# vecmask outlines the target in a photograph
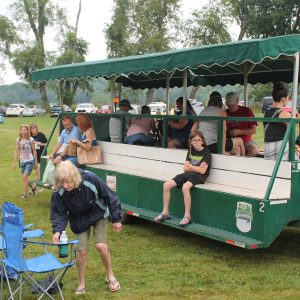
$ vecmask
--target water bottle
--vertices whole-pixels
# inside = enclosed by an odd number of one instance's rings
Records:
[[[66,231],[62,231],[62,232],[60,236],[59,254],[59,257],[62,258],[68,257],[68,237],[66,233]]]

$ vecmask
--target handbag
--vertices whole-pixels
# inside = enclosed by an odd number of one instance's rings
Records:
[[[100,146],[92,146],[90,150],[88,151],[85,150],[80,147],[77,147],[77,160],[78,164],[82,165],[89,164],[97,164],[102,163],[102,155]]]

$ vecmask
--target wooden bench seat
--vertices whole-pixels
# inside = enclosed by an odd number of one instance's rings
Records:
[[[164,181],[168,180],[178,174],[183,172],[183,162],[185,161],[187,150],[180,150],[138,146],[123,144],[118,144],[107,142],[98,142],[102,150],[104,164],[96,165],[91,165],[92,168],[98,168],[110,171]],[[261,158],[239,157],[213,154],[211,170],[210,175],[204,185],[198,185],[197,188],[208,189],[212,191],[239,195],[252,198],[263,199],[275,165],[275,161],[265,160]],[[291,174],[291,166],[290,162],[282,162],[279,169],[270,197],[273,200],[290,198]]]

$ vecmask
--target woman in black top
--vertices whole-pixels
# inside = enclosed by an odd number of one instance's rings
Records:
[[[287,123],[269,122],[264,122],[264,129],[265,133],[264,142],[264,155],[265,159],[277,160],[287,127]],[[270,109],[266,111],[264,117],[267,118],[290,118],[291,114],[288,112],[281,109],[287,104],[289,96],[289,89],[286,83],[282,82],[278,83],[274,83],[272,94],[274,100],[274,104]],[[283,157],[284,160],[288,160],[288,144],[286,146]]]

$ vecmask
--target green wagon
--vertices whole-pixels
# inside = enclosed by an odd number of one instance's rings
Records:
[[[234,84],[239,83],[244,85],[245,102],[247,103],[247,84],[264,83],[281,80],[293,83],[293,118],[285,120],[289,124],[281,151],[282,155],[285,144],[290,143],[290,161],[269,161],[259,158],[224,156],[219,154],[213,155],[212,171],[207,183],[192,190],[192,224],[183,228],[178,225],[183,212],[182,194],[180,190],[173,190],[171,198],[171,218],[163,224],[248,249],[268,247],[287,225],[298,226],[300,218],[300,191],[299,164],[295,159],[294,144],[296,127],[299,122],[296,118],[296,104],[299,75],[300,34],[266,39],[243,41],[221,45],[217,45],[130,57],[47,68],[33,73],[33,79],[37,81],[62,80],[91,77],[102,77],[132,88],[166,88],[166,101],[168,106],[168,88],[175,86],[183,86],[185,92],[187,86],[226,84]],[[166,149],[166,130],[164,132],[162,148],[137,146],[124,144],[109,143],[108,126],[109,115],[91,115],[103,154],[103,164],[85,167],[99,176],[117,192],[121,200],[123,209],[126,214],[150,220],[162,210],[162,183],[181,171],[187,150]],[[160,116],[163,120],[165,130],[167,127],[167,120],[175,116]],[[222,133],[222,118],[218,117],[219,127]],[[272,119],[254,118],[260,122]]]

